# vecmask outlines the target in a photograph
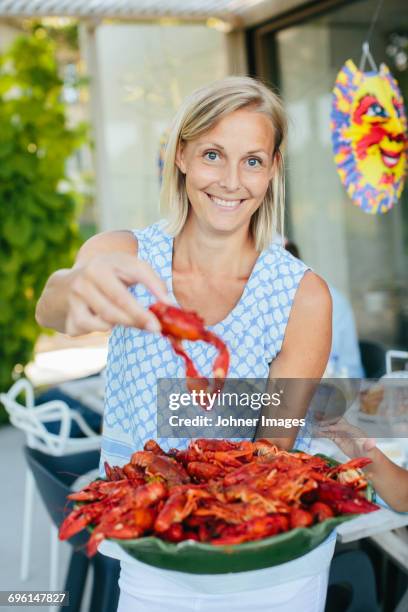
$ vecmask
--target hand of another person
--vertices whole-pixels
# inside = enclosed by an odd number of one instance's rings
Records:
[[[363,456],[368,452],[372,450],[376,447],[376,440],[373,438],[364,437],[365,432],[359,428],[350,424],[343,418],[342,418],[334,424],[325,426],[321,426],[319,433],[323,436],[325,436],[330,439],[348,456],[352,458]]]
[[[70,285],[68,296],[68,308],[65,324],[65,333],[74,336],[97,331],[107,331],[115,325],[131,326],[154,332],[159,332],[161,328],[157,318],[149,311],[139,304],[129,291],[128,287],[137,283],[145,285],[158,300],[171,304],[165,284],[149,264],[128,253],[119,252],[96,255],[82,264],[78,264],[74,269],[75,275]]]

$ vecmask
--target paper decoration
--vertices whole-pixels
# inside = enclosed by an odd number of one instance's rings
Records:
[[[396,81],[385,64],[381,64],[379,71],[364,72],[356,67],[352,60],[348,60],[337,75],[333,93],[331,125],[334,160],[341,180],[354,204],[358,206],[365,212],[373,214],[382,214],[388,211],[397,203],[402,191],[407,168],[407,123],[402,96]]]

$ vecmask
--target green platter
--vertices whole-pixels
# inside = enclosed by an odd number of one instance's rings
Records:
[[[110,539],[122,547],[130,556],[149,565],[164,569],[194,574],[219,574],[249,571],[275,566],[291,561],[310,552],[325,540],[339,524],[362,515],[356,514],[350,514],[334,517],[308,528],[298,528],[264,539],[228,546],[220,546],[189,540],[178,543],[170,543],[153,536],[128,540]],[[369,482],[366,492],[366,496],[369,501],[374,501],[375,493]],[[338,465],[337,461],[324,455],[318,454],[332,466]]]
[[[181,542],[176,544],[167,542],[155,537],[147,537],[129,540],[109,540],[116,542],[132,557],[147,564],[164,569],[195,574],[220,574],[234,572],[241,572],[270,567],[288,562],[306,554],[323,542],[338,525],[359,515],[345,515],[329,519],[310,528],[299,528],[264,539],[231,546],[217,546],[190,540]]]

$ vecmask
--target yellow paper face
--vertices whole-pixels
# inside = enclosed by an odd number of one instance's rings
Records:
[[[402,191],[407,165],[407,124],[402,97],[396,82],[385,65],[381,65],[379,73],[363,73],[356,68],[353,62],[349,59],[338,75],[333,93],[332,123],[331,123],[335,161],[340,177],[354,203],[367,212],[374,213],[385,213],[397,202]]]

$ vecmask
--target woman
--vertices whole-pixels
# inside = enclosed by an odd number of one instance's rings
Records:
[[[151,437],[156,437],[156,378],[182,378],[184,374],[182,360],[173,353],[167,340],[159,335],[160,325],[146,307],[156,299],[176,302],[184,308],[198,311],[205,321],[231,348],[230,378],[320,378],[325,369],[331,344],[331,298],[325,282],[282,248],[271,243],[278,218],[283,219],[284,172],[282,150],[286,132],[286,118],[279,98],[262,84],[248,77],[229,77],[194,92],[184,102],[175,119],[167,146],[162,189],[162,204],[170,209],[170,224],[159,223],[137,232],[107,232],[89,239],[80,250],[73,269],[55,272],[49,279],[37,307],[37,322],[72,335],[113,328],[108,360],[102,460],[122,464]],[[328,569],[334,545],[332,539],[305,557],[277,568],[227,576],[196,576],[155,569],[140,563],[122,563],[120,611],[131,610],[195,609],[224,610],[255,605],[257,610],[291,610],[302,601],[302,610],[319,611],[324,606]],[[210,375],[213,351],[201,343],[187,343],[188,351],[202,373]],[[180,445],[181,440],[158,440],[165,447]],[[293,446],[294,439],[279,440],[280,445]]]

